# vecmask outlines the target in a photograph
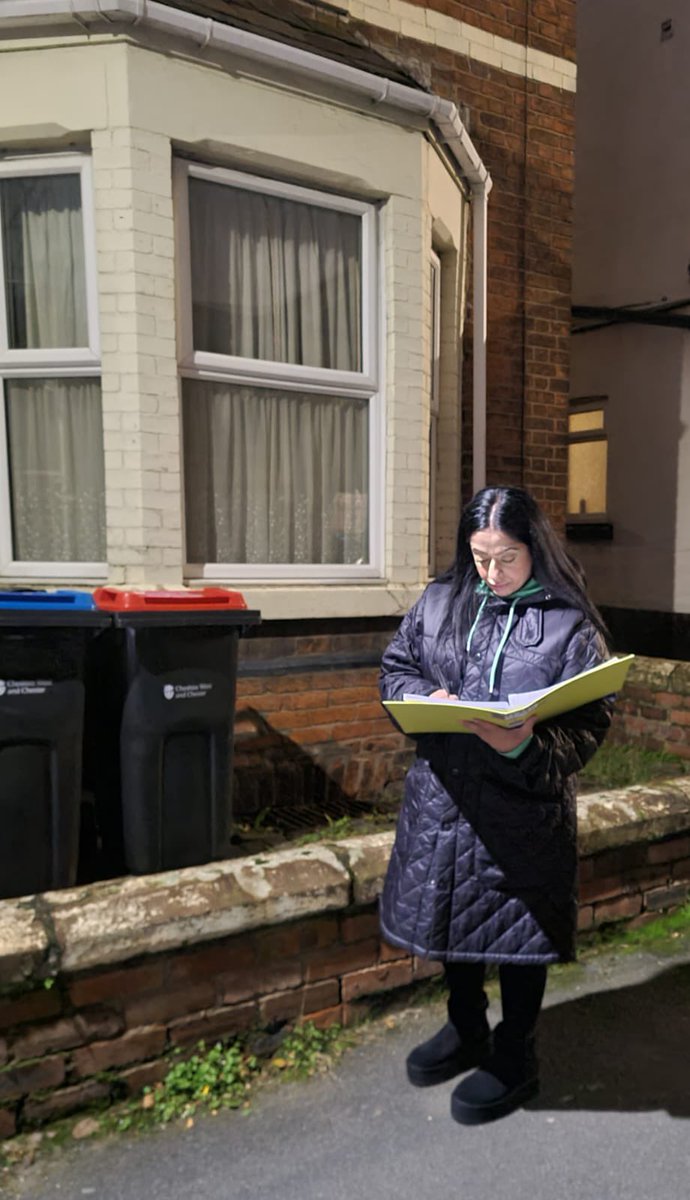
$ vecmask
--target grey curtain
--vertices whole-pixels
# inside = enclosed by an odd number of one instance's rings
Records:
[[[102,561],[106,559],[103,443],[100,389],[98,381],[91,379],[16,379],[5,381],[5,394],[14,552],[15,558],[21,561]]]
[[[88,345],[85,285],[85,270],[80,178],[76,173],[62,176],[39,176],[5,179],[0,182],[5,281],[7,303],[9,345],[11,349],[62,348]]]
[[[368,561],[368,419],[366,402],[266,388],[185,380],[183,386],[185,475],[188,555],[189,562],[351,563]],[[194,350],[288,364],[355,371],[361,370],[361,219],[356,215],[193,178],[189,180]]]
[[[183,403],[188,561],[198,563],[355,563],[368,561],[368,405],[364,401],[255,389],[188,379],[183,381]]]

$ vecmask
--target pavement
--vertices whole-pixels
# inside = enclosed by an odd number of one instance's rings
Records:
[[[12,1200],[320,1200],[548,1200],[690,1200],[690,1052],[690,932],[642,950],[606,952],[577,966],[552,970],[540,1026],[541,1090],[539,1097],[507,1118],[479,1128],[460,1127],[448,1116],[452,1083],[421,1090],[407,1085],[404,1063],[410,1048],[436,1030],[445,1017],[441,1002],[395,1007],[385,1019],[374,1021],[330,1072],[302,1083],[283,1083],[259,1090],[249,1113],[230,1112],[198,1117],[190,1130],[178,1125],[154,1132],[75,1143],[25,1168],[6,1185]],[[493,1000],[490,1015],[498,1020],[498,1006]]]

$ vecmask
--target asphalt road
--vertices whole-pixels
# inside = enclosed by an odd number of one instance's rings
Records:
[[[439,1004],[397,1011],[392,1028],[378,1021],[330,1074],[299,1084],[283,1084],[260,1092],[249,1115],[231,1112],[197,1119],[192,1129],[171,1128],[151,1134],[80,1143],[35,1164],[14,1181],[9,1194],[25,1200],[77,1200],[89,1196],[99,1200],[407,1200],[591,1200],[690,1200],[690,1007],[690,937],[684,936],[669,949],[604,956],[551,978],[540,1030],[542,1092],[527,1108],[487,1127],[461,1128],[449,1118],[450,1084],[418,1091],[406,1083],[403,1059],[412,1046],[435,1030],[444,1014]]]

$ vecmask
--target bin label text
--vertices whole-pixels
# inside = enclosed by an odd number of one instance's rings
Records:
[[[35,695],[42,695],[53,686],[53,681],[47,680],[6,680],[0,679],[0,696]]]
[[[163,695],[167,700],[194,699],[199,699],[205,697],[213,688],[213,683],[204,683],[174,684],[168,683],[163,686]]]

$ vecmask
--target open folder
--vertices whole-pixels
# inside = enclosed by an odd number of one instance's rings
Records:
[[[543,721],[620,691],[635,655],[630,654],[612,658],[567,680],[540,690],[509,695],[507,701],[488,701],[476,702],[425,697],[406,693],[402,701],[384,701],[385,707],[403,732],[410,734],[446,732],[471,732],[464,727],[463,720],[481,719],[506,728],[519,726],[535,713],[538,721]]]

